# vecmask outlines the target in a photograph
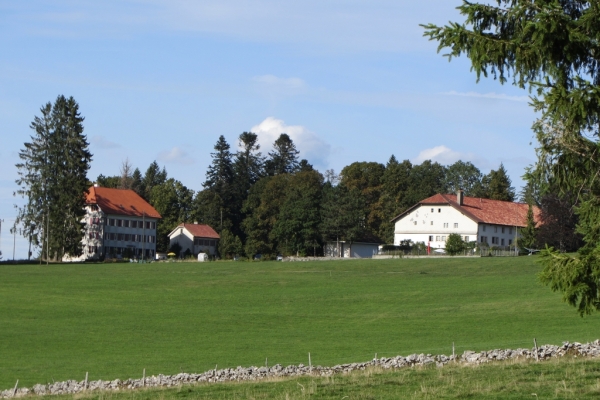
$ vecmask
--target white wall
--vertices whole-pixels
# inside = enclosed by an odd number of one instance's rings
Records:
[[[468,237],[468,241],[475,241],[478,235],[478,224],[462,213],[449,205],[421,205],[409,213],[395,223],[394,244],[397,245],[403,240],[410,240],[414,243],[419,242],[430,243],[432,248],[444,248],[446,240],[449,234],[454,233],[461,235],[461,237]]]

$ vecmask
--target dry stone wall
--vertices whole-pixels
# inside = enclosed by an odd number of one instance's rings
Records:
[[[448,363],[454,361],[464,364],[476,364],[522,358],[527,359],[546,360],[567,355],[590,357],[600,357],[600,340],[585,344],[564,342],[562,346],[550,345],[544,345],[536,349],[498,349],[480,352],[466,351],[461,356],[434,355],[428,354],[414,354],[407,356],[398,356],[390,358],[377,358],[367,362],[352,363],[336,365],[332,367],[297,365],[283,366],[278,364],[271,367],[243,367],[220,369],[215,369],[198,374],[190,373],[182,373],[175,375],[162,375],[146,377],[142,379],[134,379],[105,381],[101,380],[91,381],[79,381],[71,380],[46,384],[37,384],[30,388],[21,388],[17,387],[0,392],[0,398],[4,399],[37,395],[48,395],[71,394],[94,390],[113,391],[133,390],[142,388],[161,387],[176,387],[181,385],[237,381],[253,381],[276,377],[293,377],[306,375],[323,376],[348,373],[374,367],[389,369],[431,365],[442,367]]]

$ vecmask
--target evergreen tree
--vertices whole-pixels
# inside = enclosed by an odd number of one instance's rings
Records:
[[[264,159],[259,151],[260,147],[258,140],[257,135],[251,132],[243,132],[239,137],[239,146],[240,150],[235,154],[233,165],[233,187],[234,193],[232,201],[232,205],[230,208],[233,234],[244,237],[243,231],[241,227],[241,223],[246,216],[242,211],[243,205],[248,196],[250,189],[264,174],[263,168],[264,164]]]
[[[242,243],[240,239],[227,229],[223,229],[220,235],[219,246],[219,253],[221,257],[227,259],[231,259],[235,256],[242,254],[243,250]]]
[[[324,240],[331,241],[347,241],[350,245],[354,242],[363,238],[365,234],[366,209],[364,199],[362,193],[357,189],[350,190],[344,185],[333,186],[326,184],[323,191],[322,212],[321,210],[322,219],[321,230]]]
[[[492,170],[489,175],[489,182],[487,188],[487,192],[485,197],[491,199],[495,200],[510,201],[514,201],[515,197],[515,190],[511,185],[511,181],[502,163],[498,170]]]
[[[458,9],[466,18],[466,23],[454,23],[441,27],[432,24],[425,26],[427,36],[439,42],[439,49],[449,48],[449,57],[467,55],[478,78],[490,73],[504,84],[510,76],[514,85],[531,89],[533,109],[542,115],[533,127],[540,144],[536,166],[541,175],[551,176],[562,193],[581,193],[581,203],[577,210],[579,218],[579,231],[583,236],[585,245],[576,256],[561,254],[556,250],[543,252],[541,259],[545,268],[539,278],[552,289],[563,293],[563,299],[583,314],[600,309],[600,214],[600,183],[597,178],[600,161],[599,143],[589,138],[589,131],[597,136],[600,123],[600,108],[597,94],[600,89],[600,69],[598,65],[598,38],[600,34],[600,9],[595,1],[573,0],[548,1],[512,0],[497,0],[497,6],[464,1]]]
[[[526,220],[526,227],[521,230],[521,234],[519,240],[518,238],[518,243],[521,248],[532,249],[537,246],[537,239],[536,241],[537,231],[536,224],[534,218],[533,208],[531,204],[529,204]]]
[[[578,205],[577,196],[569,193],[565,193],[561,195],[554,193],[547,193],[541,198],[540,205],[540,225],[537,231],[537,240],[540,245],[545,245],[550,246],[563,253],[576,251],[582,246],[582,237],[577,231],[578,217],[575,211]]]
[[[167,173],[164,167],[161,171],[156,161],[153,161],[150,165],[146,171],[141,183],[140,191],[143,198],[148,201],[151,197],[151,193],[154,187],[164,183],[167,179]]]
[[[273,144],[273,151],[268,153],[269,157],[266,163],[266,171],[270,176],[288,173],[293,173],[297,171],[299,167],[298,156],[299,152],[296,148],[291,138],[283,132]]]
[[[230,150],[230,146],[225,139],[223,135],[221,135],[214,147],[215,152],[211,153],[212,161],[206,173],[206,180],[202,185],[207,189],[215,193],[220,202],[219,207],[224,219],[231,221],[231,217],[236,211],[236,204],[234,203],[235,193],[233,185],[233,173],[232,156]],[[215,228],[219,233],[221,229],[221,223]]]
[[[31,140],[19,154],[21,162],[16,165],[19,177],[16,181],[20,188],[15,194],[27,198],[27,204],[18,209],[17,221],[24,227],[33,244],[42,247],[41,252],[42,259],[47,257],[58,262],[66,254],[78,256],[82,253],[81,242],[83,234],[83,225],[81,221],[85,213],[85,197],[89,184],[87,176],[92,156],[88,149],[88,143],[83,131],[83,118],[80,114],[77,102],[71,97],[67,99],[62,95],[57,97],[55,104],[48,103],[40,109],[43,116],[34,118],[31,127],[34,131]]]

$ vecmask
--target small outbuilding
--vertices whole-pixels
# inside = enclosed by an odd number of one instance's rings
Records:
[[[187,251],[196,257],[201,253],[205,253],[211,256],[216,255],[220,237],[216,231],[211,227],[207,225],[194,222],[193,224],[185,223],[180,224],[168,235],[170,240],[170,245],[179,244],[182,254]]]
[[[337,241],[325,242],[324,251],[324,255],[327,257],[356,258],[372,258],[373,256],[378,254],[380,243],[357,242]]]

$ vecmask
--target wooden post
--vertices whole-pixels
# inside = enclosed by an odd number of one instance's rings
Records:
[[[85,380],[84,385],[84,391],[87,390],[88,382],[88,372],[86,372]]]
[[[535,355],[536,361],[539,361],[538,352],[538,348],[536,339],[534,337],[534,345]]]
[[[145,386],[145,367],[143,370],[142,385],[144,388]]]
[[[19,380],[17,379],[13,392],[13,397],[16,396],[17,392],[17,389]]]
[[[268,356],[265,361],[265,365],[268,369]]]
[[[309,365],[309,371],[312,372],[312,368],[311,357],[310,352],[308,353]]]
[[[455,352],[455,344],[453,341],[452,348],[452,356],[454,361],[456,361]]]

